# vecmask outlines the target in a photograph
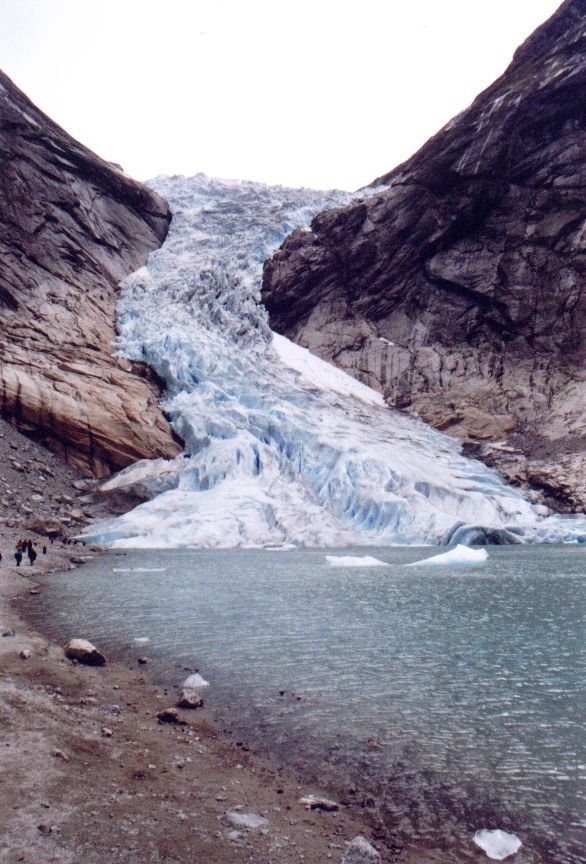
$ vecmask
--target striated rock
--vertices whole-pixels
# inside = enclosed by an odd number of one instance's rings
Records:
[[[117,357],[114,349],[116,292],[119,281],[144,263],[149,252],[158,247],[166,236],[170,217],[166,204],[159,197],[83,147],[35,107],[7,76],[0,74],[0,236],[0,413],[17,428],[66,458],[71,463],[101,477],[138,459],[174,455],[180,450],[158,406],[159,384],[146,367]]]
[[[586,102],[586,12],[583,0],[566,0],[557,12],[522,45],[504,74],[408,161],[373,183],[373,194],[347,207],[318,214],[310,231],[295,231],[265,267],[262,293],[273,327],[383,393],[389,405],[408,411],[477,448],[475,454],[500,468],[509,480],[541,489],[552,507],[570,511],[586,507],[586,394],[584,214],[586,210],[586,177],[584,139],[584,106]],[[521,458],[513,460],[508,447]]]
[[[103,666],[106,662],[105,658],[92,643],[87,640],[75,638],[69,641],[64,649],[66,657],[76,661],[85,665],[96,666]]]

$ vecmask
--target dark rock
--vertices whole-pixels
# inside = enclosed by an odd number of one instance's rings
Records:
[[[543,489],[558,509],[574,510],[586,507],[585,362],[586,301],[583,220],[586,204],[584,129],[586,97],[586,8],[583,0],[566,0],[555,14],[524,43],[503,75],[408,161],[372,184],[381,190],[347,207],[322,213],[314,219],[311,231],[295,231],[265,266],[262,298],[268,309],[271,326],[382,392],[390,405],[413,412],[445,432],[483,447],[486,442],[512,442],[528,461],[521,471],[516,467],[509,479]],[[497,451],[492,458],[505,472],[510,460]],[[539,458],[539,472],[530,470]]]
[[[107,662],[104,656],[90,641],[83,639],[72,639],[67,644],[65,648],[65,655],[69,658],[85,665],[96,666],[103,666]]]
[[[181,719],[176,709],[174,708],[169,708],[161,711],[157,714],[157,718],[160,723],[165,723],[179,725],[186,725],[185,721]]]
[[[489,545],[517,545],[523,543],[522,537],[510,530],[504,529],[488,528],[483,526],[465,525],[458,525],[451,529],[442,542],[443,545],[461,544],[467,546],[478,545],[482,546]]]
[[[119,281],[144,263],[149,252],[162,244],[171,218],[166,204],[156,195],[79,144],[36,108],[5,74],[0,72],[0,258],[0,414],[23,432],[65,457],[70,463],[101,476],[143,457],[173,456],[179,448],[158,406],[159,386],[114,353],[116,292]]]
[[[204,699],[198,691],[186,688],[181,691],[180,697],[177,703],[178,707],[191,710],[200,708],[204,706]]]

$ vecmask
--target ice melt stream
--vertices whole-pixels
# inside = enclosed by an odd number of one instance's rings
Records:
[[[217,181],[200,176],[161,178],[152,184],[170,203],[174,218],[165,245],[150,256],[147,264],[122,283],[119,311],[119,349],[127,356],[148,362],[166,382],[168,394],[164,407],[185,444],[184,456],[137,463],[107,482],[106,488],[129,490],[147,500],[128,514],[94,525],[88,537],[117,547],[244,546],[273,545],[328,546],[440,543],[470,524],[482,538],[482,527],[507,528],[513,541],[586,538],[586,522],[549,521],[517,491],[505,486],[495,472],[461,455],[458,442],[384,406],[380,395],[285,339],[271,333],[264,308],[259,304],[263,262],[295,227],[305,227],[316,212],[347,203],[346,193],[288,189],[247,182]]]

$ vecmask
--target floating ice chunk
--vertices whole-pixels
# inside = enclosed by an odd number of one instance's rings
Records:
[[[474,843],[482,849],[488,857],[494,860],[502,860],[516,853],[522,845],[521,841],[516,835],[510,834],[500,829],[491,830],[483,829],[476,832],[473,838]]]
[[[112,572],[115,573],[151,573],[166,572],[166,568],[152,568],[137,567],[133,568],[113,568]]]
[[[135,643],[140,644],[145,644],[149,642],[151,638],[147,637],[136,637],[134,640]]]
[[[181,686],[185,689],[197,689],[209,686],[209,682],[204,679],[200,674],[194,673],[186,678]]]
[[[372,556],[363,556],[359,557],[349,556],[333,556],[327,555],[326,560],[330,566],[345,567],[361,567],[388,566],[386,562],[382,561]]]
[[[406,567],[417,566],[440,566],[447,565],[449,566],[474,565],[485,562],[489,556],[485,549],[472,549],[460,544],[453,549],[443,553],[405,565]]]

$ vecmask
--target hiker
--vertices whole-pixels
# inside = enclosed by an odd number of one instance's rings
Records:
[[[37,557],[37,554],[30,541],[29,542],[28,548],[27,552],[31,567],[33,564]]]
[[[14,556],[16,560],[16,566],[19,567],[22,560],[23,554],[20,548],[20,547],[17,546],[17,548],[14,554]]]
[[[46,555],[47,553],[47,546],[45,545],[43,545],[42,549],[43,555]]]

